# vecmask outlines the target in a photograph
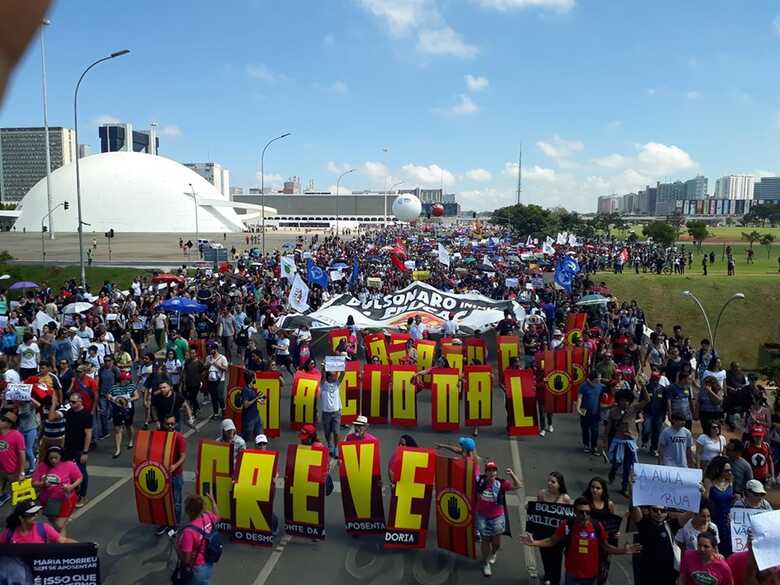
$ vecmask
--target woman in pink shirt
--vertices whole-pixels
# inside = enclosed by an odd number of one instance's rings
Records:
[[[40,502],[43,506],[43,513],[47,518],[61,534],[65,534],[66,523],[74,510],[78,499],[77,490],[83,480],[83,476],[77,465],[72,461],[62,461],[62,448],[55,445],[48,447],[45,459],[39,462],[32,475],[32,483],[38,493]]]
[[[697,549],[685,552],[682,558],[678,581],[678,585],[698,585],[706,583],[710,585],[734,585],[733,575],[728,563],[718,553],[717,541],[713,532],[707,531],[698,534]]]
[[[190,575],[187,584],[192,585],[208,585],[212,574],[213,565],[205,560],[205,550],[206,544],[200,530],[208,534],[215,530],[219,518],[216,514],[205,510],[206,499],[198,495],[190,495],[185,499],[184,506],[185,511],[190,521],[181,531],[176,547],[179,558],[179,571]],[[211,498],[211,509],[216,510],[216,505]]]
[[[58,543],[72,543],[76,541],[67,538],[59,533],[49,524],[36,518],[43,507],[30,500],[17,504],[14,510],[6,520],[6,529],[0,533],[0,544],[35,544]]]

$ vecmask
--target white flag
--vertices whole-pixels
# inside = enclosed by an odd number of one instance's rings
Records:
[[[561,245],[565,245],[567,240],[567,237],[565,233],[561,233],[559,232],[556,239],[556,244]]]
[[[555,250],[552,246],[547,240],[543,244],[542,250],[545,255],[555,256]]]
[[[308,299],[309,291],[308,287],[299,274],[296,273],[291,288],[288,299],[289,306],[294,310],[300,313],[303,313],[309,310]]]
[[[533,245],[533,241],[530,234],[529,234],[527,238],[525,246],[528,247],[532,247]]]
[[[572,233],[573,234],[569,234],[568,239],[568,245],[573,247],[578,245],[576,235]]]
[[[292,280],[293,276],[297,273],[297,267],[293,256],[282,256],[280,265],[282,277]]]
[[[494,268],[494,266],[490,260],[486,255],[483,260],[483,263],[487,266]]]
[[[447,249],[443,244],[439,243],[438,246],[438,258],[439,262],[449,267],[450,265],[450,257],[449,253]]]

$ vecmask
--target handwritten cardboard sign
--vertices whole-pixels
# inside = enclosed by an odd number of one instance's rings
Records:
[[[638,506],[661,506],[674,509],[696,512],[699,510],[701,496],[699,485],[702,480],[702,470],[696,469],[635,463],[634,467],[635,479],[633,490],[633,505]]]
[[[780,565],[780,510],[756,514],[750,517],[751,529],[753,537],[752,545],[754,558],[755,558],[759,571]]]
[[[18,401],[27,402],[31,401],[32,384],[28,384],[12,383],[7,386],[5,393],[5,397],[7,401]]]
[[[325,356],[325,372],[341,372],[345,371],[346,367],[345,363],[347,359],[343,356]]]
[[[741,552],[747,549],[748,532],[751,526],[751,516],[757,514],[766,512],[766,510],[761,509],[738,507],[733,507],[730,512],[730,517],[732,548],[732,552]]]

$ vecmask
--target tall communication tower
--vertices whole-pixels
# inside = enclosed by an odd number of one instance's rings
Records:
[[[521,203],[522,181],[522,143],[521,143],[519,152],[518,167],[518,171],[517,194],[517,199],[516,203],[519,205]]]

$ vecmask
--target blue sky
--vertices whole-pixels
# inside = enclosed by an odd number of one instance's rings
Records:
[[[780,173],[780,4],[772,0],[613,2],[590,0],[230,0],[211,2],[61,0],[54,5],[47,34],[50,124],[72,126],[72,91],[84,66],[116,49],[129,48],[132,54],[96,67],[83,84],[80,99],[81,139],[98,151],[97,125],[100,120],[123,120],[143,129],[155,120],[161,127],[161,154],[183,162],[215,160],[230,169],[232,185],[248,187],[258,184],[259,151],[269,138],[290,131],[292,136],[271,146],[266,156],[267,184],[294,174],[324,190],[334,185],[340,169],[358,169],[341,183],[348,188],[381,188],[387,181],[404,181],[404,186],[438,186],[442,180],[467,209],[491,209],[514,200],[518,146],[523,143],[524,201],[592,212],[598,195],[631,191],[660,179],[708,175],[712,193],[716,177],[731,173]],[[39,47],[36,39],[16,73],[0,111],[1,126],[42,125]]]

